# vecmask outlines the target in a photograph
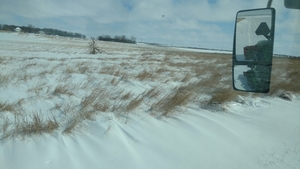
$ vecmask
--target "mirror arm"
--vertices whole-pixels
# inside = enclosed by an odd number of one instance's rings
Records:
[[[268,8],[270,8],[273,0],[268,0],[267,7]]]

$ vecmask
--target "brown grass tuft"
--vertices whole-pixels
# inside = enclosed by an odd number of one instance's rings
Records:
[[[148,72],[149,71],[144,71],[140,73],[135,77],[138,78],[140,80],[146,80],[144,79],[154,78],[154,75],[153,74]]]
[[[131,100],[127,106],[126,110],[129,111],[131,111],[136,108],[142,103],[143,99],[143,98],[138,96],[136,97],[132,100]]]
[[[231,89],[229,88],[221,89],[214,92],[213,92],[212,96],[208,102],[207,105],[223,104],[223,103],[235,100],[237,97],[237,93]]]
[[[288,92],[296,93],[300,93],[300,74],[299,70],[300,66],[300,59],[296,58],[274,58],[273,63],[271,82],[270,89],[270,95],[277,95],[283,91]]]
[[[68,122],[66,127],[63,131],[64,134],[71,134],[74,130],[76,127],[81,121],[78,117],[75,117],[73,118]]]
[[[177,106],[181,106],[186,105],[189,101],[189,100],[193,95],[193,93],[188,91],[183,88],[180,88],[174,92],[176,93],[172,95],[169,95],[163,98],[158,102],[151,106],[156,109],[157,109],[162,112],[161,116],[169,116],[174,110]]]
[[[69,95],[70,96],[74,94],[70,91],[69,87],[70,88],[68,85],[59,85],[57,86],[56,87],[54,91],[53,90],[53,95],[64,95],[62,94],[66,95]]]
[[[1,112],[8,111],[6,112],[11,112],[11,113],[15,111],[15,109],[16,105],[13,103],[4,102],[0,102],[0,112],[3,111]]]
[[[55,118],[53,116],[52,119],[49,118],[45,121],[44,122],[40,114],[34,114],[29,121],[28,119],[27,121],[27,117],[22,117],[22,119],[17,120],[16,118],[15,123],[15,127],[12,132],[13,137],[14,136],[19,136],[17,135],[24,136],[28,136],[38,134],[47,133],[51,133],[57,129],[59,128],[59,124]]]

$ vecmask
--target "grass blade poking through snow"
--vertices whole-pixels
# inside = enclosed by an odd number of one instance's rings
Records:
[[[151,106],[156,109],[157,109],[162,112],[161,116],[167,116],[171,115],[174,111],[176,107],[186,105],[191,97],[193,96],[193,93],[192,93],[188,91],[183,88],[180,88],[176,90],[175,94],[171,95],[167,95],[167,96],[163,98],[158,102]]]

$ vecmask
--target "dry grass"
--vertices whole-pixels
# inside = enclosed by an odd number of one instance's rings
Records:
[[[156,103],[155,103],[151,106],[155,109],[153,110],[157,110],[160,112],[162,112],[160,116],[170,116],[174,111],[176,107],[186,105],[189,101],[190,99],[193,95],[194,94],[188,91],[183,88],[175,89],[175,92],[172,94],[168,95],[164,97]]]
[[[16,135],[28,135],[50,133],[59,130],[66,134],[72,133],[82,125],[85,120],[95,120],[95,116],[100,113],[110,113],[122,117],[134,111],[143,111],[143,107],[148,107],[150,112],[159,117],[163,116],[167,117],[183,111],[188,104],[196,105],[201,107],[209,105],[226,105],[227,102],[236,101],[239,96],[247,95],[248,93],[232,91],[231,70],[231,55],[209,54],[160,48],[138,48],[131,45],[133,52],[130,57],[118,58],[114,56],[110,58],[93,58],[79,57],[68,59],[42,58],[46,62],[51,62],[51,66],[46,68],[38,62],[41,58],[36,57],[20,59],[16,58],[9,59],[0,57],[0,63],[3,68],[7,68],[9,64],[13,65],[15,61],[20,61],[20,67],[27,70],[14,70],[9,74],[0,73],[0,86],[2,90],[8,86],[21,87],[29,82],[41,81],[41,83],[35,83],[34,87],[28,90],[35,92],[36,96],[25,98],[17,103],[0,102],[0,112],[11,112],[18,115],[16,122],[12,122],[2,113],[3,117],[0,117],[2,138],[6,138]],[[299,84],[300,84],[299,71],[300,63],[299,59],[274,58],[270,96],[276,96],[285,92],[300,93]],[[60,119],[50,118],[42,118],[41,113],[31,112],[32,116],[22,116],[22,108],[26,108],[26,104],[31,104],[39,99],[56,104],[50,106],[50,112],[59,114]],[[104,50],[120,55],[127,51],[127,46],[116,47],[107,45]],[[135,87],[134,81],[139,81],[139,85],[145,85],[135,91],[127,91]],[[69,74],[85,74],[79,77],[83,81],[74,80],[74,76]],[[55,77],[56,82],[49,85],[47,79]],[[260,97],[260,95],[253,95],[253,97]],[[143,87],[145,91],[140,91]],[[88,93],[85,97],[81,96]]]
[[[11,113],[15,112],[16,103],[15,105],[15,103],[1,102],[0,103],[0,112],[11,112]]]
[[[64,134],[70,134],[75,130],[76,126],[78,126],[82,120],[79,119],[81,118],[75,117],[73,118],[71,118],[68,122],[64,130],[63,131]]]
[[[143,98],[138,96],[136,97],[130,101],[126,108],[127,113],[128,112],[134,110],[136,108],[142,103],[143,99]]]
[[[1,75],[0,73],[0,86],[4,86],[10,82],[12,77],[9,75]]]
[[[136,78],[142,81],[146,79],[154,78],[155,76],[151,73],[150,73],[147,71],[143,71],[137,75]]]
[[[109,106],[110,106],[108,101],[107,101],[104,97],[103,100],[96,102],[92,104],[93,110],[95,112],[100,112],[98,111],[103,112],[108,112],[109,108]]]
[[[156,97],[161,93],[163,92],[161,91],[160,91],[158,86],[154,87],[151,89],[145,92],[145,96],[149,98],[150,99],[154,97]]]
[[[282,93],[282,91],[287,92],[298,93],[299,95],[300,91],[300,70],[299,72],[300,66],[300,59],[298,58],[274,58],[273,61],[272,75],[271,80],[270,95],[277,95]]]
[[[70,86],[68,85],[60,85],[56,86],[56,87],[53,92],[53,95],[69,95],[69,96],[73,95],[73,92],[70,91]]]
[[[238,96],[237,91],[236,93],[233,89],[229,88],[223,88],[225,89],[221,89],[216,91],[212,94],[212,96],[209,100],[207,104],[208,105],[222,104],[227,102],[236,100],[236,99]]]
[[[27,136],[43,134],[44,133],[48,133],[48,134],[53,132],[59,128],[59,124],[55,118],[54,115],[52,118],[48,118],[45,120],[43,120],[42,115],[39,113],[35,113],[37,114],[34,114],[28,118],[27,116],[15,116],[15,118],[14,122],[11,122],[8,118],[4,119],[2,126],[2,135],[1,140],[8,139],[6,138],[13,137],[21,136],[23,137]]]

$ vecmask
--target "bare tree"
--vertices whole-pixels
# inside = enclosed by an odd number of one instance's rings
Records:
[[[108,54],[106,52],[102,50],[98,47],[97,48],[95,38],[91,37],[90,37],[92,41],[92,42],[89,43],[90,51],[91,54],[101,53],[99,54],[103,53],[105,53]]]

